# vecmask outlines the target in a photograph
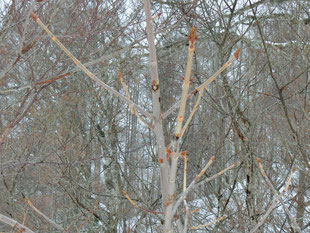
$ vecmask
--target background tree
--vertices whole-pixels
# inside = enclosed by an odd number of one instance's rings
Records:
[[[145,15],[142,2],[127,0],[100,1],[80,0],[18,1],[1,1],[0,39],[0,166],[1,178],[0,213],[23,224],[34,231],[47,232],[160,232],[164,221],[165,202],[162,196],[160,180],[161,172],[158,156],[158,138],[150,126],[151,122],[142,116],[144,122],[131,112],[131,108],[86,77],[64,53],[31,18],[30,14],[34,12],[75,56],[103,81],[125,96],[127,86],[130,100],[152,113],[152,86],[149,68],[149,52],[145,26]],[[187,53],[188,32],[194,25],[197,31],[198,39],[193,59],[190,92],[200,85],[232,57],[237,48],[241,48],[238,62],[234,63],[211,84],[203,96],[197,111],[181,141],[179,151],[188,151],[187,184],[193,180],[213,155],[217,158],[201,179],[206,179],[236,162],[239,166],[207,183],[201,182],[186,198],[191,215],[183,219],[185,213],[182,206],[178,210],[179,224],[184,225],[184,219],[189,219],[189,228],[207,223],[225,215],[226,219],[200,229],[201,232],[249,232],[264,220],[258,231],[289,232],[308,229],[309,165],[309,28],[308,1],[190,1],[154,1],[151,6],[160,88],[160,108],[163,114],[181,97],[183,82],[181,76],[185,76]],[[178,111],[174,111],[162,120],[164,143],[167,147],[173,141]],[[282,191],[294,165],[298,167],[290,188],[266,218],[262,218],[277,197],[276,191]],[[184,161],[179,159],[176,183],[176,194],[182,193]],[[260,172],[256,157],[261,157],[261,162],[274,191]],[[197,95],[189,99],[185,114],[186,120],[195,103]],[[50,219],[53,224],[32,208],[28,201]],[[128,196],[142,208],[136,208],[128,201]],[[4,231],[12,229],[9,225],[0,225],[0,230]]]

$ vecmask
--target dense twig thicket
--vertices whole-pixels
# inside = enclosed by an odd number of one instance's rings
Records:
[[[169,1],[151,0],[58,0],[28,1],[0,1],[0,231],[25,232],[251,232],[308,232],[310,227],[308,202],[310,157],[309,52],[309,1],[173,0]]]

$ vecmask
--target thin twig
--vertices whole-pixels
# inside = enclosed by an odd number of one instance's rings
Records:
[[[235,60],[237,60],[240,52],[240,47],[234,54],[232,58],[228,61],[214,74],[209,78],[202,84],[198,87],[190,94],[187,97],[187,99],[191,97],[198,92],[202,91],[205,88],[212,82],[213,82],[216,77],[220,74]],[[181,100],[180,100],[177,102],[171,107],[163,114],[163,119],[164,119],[171,114],[174,110],[180,106]]]
[[[152,126],[143,119],[141,115],[136,112],[134,108],[130,103],[129,106],[132,114],[137,116],[142,122],[150,128],[152,128]],[[123,79],[122,73],[120,72],[118,72],[118,75],[121,83],[124,89],[126,94],[126,97],[129,101],[130,99],[130,97],[128,89]]]
[[[13,219],[10,218],[4,215],[0,214],[0,222],[3,222],[9,225],[14,228],[18,229],[20,232],[29,233],[33,233],[35,232],[31,230],[25,226],[19,223]]]
[[[277,203],[285,193],[286,191],[287,193],[290,183],[290,182],[294,173],[296,169],[294,166],[286,182],[286,184],[284,190],[279,194],[277,196],[274,200],[273,202],[261,219],[257,224],[250,232],[250,233],[254,233],[262,225],[273,210],[275,207]],[[260,160],[256,161],[258,162],[261,170],[262,175],[266,178],[267,177],[264,171],[260,162],[259,162]]]
[[[186,233],[187,233],[188,224],[190,215],[190,213],[188,205],[186,199],[184,199],[183,204],[184,202],[185,210],[185,214],[184,227],[183,232]]]
[[[183,154],[182,153],[179,155],[183,156],[184,160],[184,171],[183,186],[183,191],[185,191],[187,186],[186,179],[187,181],[187,163],[188,159],[187,156],[187,152]]]
[[[216,219],[213,221],[209,222],[209,223],[197,226],[191,228],[191,230],[195,230],[205,227],[209,226],[213,224],[226,218],[227,216],[226,217],[225,215],[221,217]]]
[[[198,175],[198,176],[195,177],[194,181],[197,182],[198,182],[198,181],[205,172],[206,172],[207,168],[209,168],[210,165],[214,162],[215,158],[215,156],[212,156],[210,160],[209,161],[201,171]]]
[[[152,114],[146,111],[138,105],[133,102],[129,100],[124,96],[102,81],[94,74],[87,69],[73,54],[69,51],[43,23],[34,13],[30,13],[34,21],[38,23],[50,36],[55,43],[69,56],[78,67],[94,81],[99,85],[104,88],[112,94],[118,97],[124,102],[128,104],[133,106],[136,110],[140,111],[141,113],[142,114],[152,119]]]
[[[124,191],[122,191],[124,195],[129,201],[133,206],[146,212],[148,212],[154,214],[163,214],[163,212],[152,211],[144,208],[140,206],[131,199],[129,195],[128,195],[126,191],[122,190]]]
[[[198,176],[197,175],[188,187],[185,191],[184,190],[180,197],[175,204],[173,209],[172,211],[172,215],[173,217],[177,210],[177,209],[181,203],[185,198],[187,196],[188,192],[192,190],[197,182],[200,178],[205,172],[210,165],[214,162],[215,158],[215,156],[212,156],[208,163],[205,166],[201,171]]]
[[[211,177],[207,178],[208,179],[203,180],[196,185],[199,186],[208,182],[214,179],[218,176],[222,175],[223,174],[227,171],[237,166],[238,164],[238,162],[235,163],[219,172]]]
[[[24,108],[23,112],[16,116],[16,117],[14,120],[6,129],[2,134],[0,137],[0,147],[1,149],[2,145],[7,137],[15,126],[22,120],[31,109],[33,105],[37,99],[36,97],[37,97],[42,90],[43,90],[44,86],[37,90],[32,99],[28,105],[28,106]],[[26,95],[24,101],[28,98],[28,95]],[[29,94],[33,91],[32,90],[27,94],[31,95]],[[22,104],[21,108],[22,110],[22,106],[25,104]]]
[[[293,229],[297,232],[301,233],[301,230],[296,221],[296,220],[289,211],[289,210],[285,204],[284,203],[281,197],[280,199],[279,199],[284,209],[290,220],[292,224]],[[261,173],[265,179],[267,183],[274,193],[274,194],[279,195],[278,191],[275,188],[266,174],[264,170],[262,165],[261,160],[260,158],[257,158],[257,162],[259,166]]]
[[[77,232],[80,232],[85,224],[86,224],[93,215],[95,212],[95,211],[98,207],[98,202],[95,207],[90,213],[87,217],[80,225],[77,230]]]
[[[215,158],[214,155],[197,177],[195,177],[195,178],[186,190],[181,195],[175,205],[172,213],[175,214],[178,207],[182,201],[187,196],[188,192],[192,190],[195,187],[203,184],[223,174],[227,171],[237,166],[238,162],[237,162],[233,164],[227,168],[219,172],[211,177],[204,180],[198,183],[197,183],[202,175],[204,174],[206,170],[213,162]],[[208,163],[212,162],[211,163],[211,164]]]
[[[126,94],[126,98],[129,99],[130,99],[130,97],[128,89],[123,79],[122,73],[120,72],[118,72],[118,75],[121,83],[124,89]],[[136,112],[132,106],[130,104],[129,106],[132,114],[135,115],[136,113]]]
[[[188,57],[187,61],[185,77],[184,77],[182,89],[182,94],[180,104],[179,112],[177,118],[177,123],[175,131],[175,136],[178,140],[181,136],[182,124],[183,124],[187,98],[190,82],[190,78],[192,66],[192,61],[195,48],[195,44],[198,38],[197,39],[196,33],[196,29],[193,27],[190,32],[188,37],[189,41],[188,52]]]
[[[57,229],[61,231],[65,230],[64,229],[64,228],[49,218],[43,213],[36,208],[32,203],[29,198],[25,196],[25,199],[30,207],[37,213],[41,216],[48,222]]]
[[[203,92],[204,88],[203,90],[199,92],[199,95],[193,108],[192,111],[189,116],[183,128],[182,129],[180,138],[182,138],[183,135],[189,124],[198,108],[199,103],[201,99]]]

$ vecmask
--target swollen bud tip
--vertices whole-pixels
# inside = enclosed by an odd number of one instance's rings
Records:
[[[32,11],[31,16],[35,22],[36,21],[37,21],[38,18]]]
[[[190,31],[188,38],[189,41],[191,46],[193,46],[196,40],[198,40],[198,38],[196,34],[196,30],[195,27],[192,27],[192,29]]]
[[[234,54],[235,59],[238,60],[239,54],[241,49],[239,47],[236,52]]]

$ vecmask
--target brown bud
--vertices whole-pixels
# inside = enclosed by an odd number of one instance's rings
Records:
[[[38,17],[33,13],[31,13],[31,17],[32,17],[34,21],[37,21]]]

